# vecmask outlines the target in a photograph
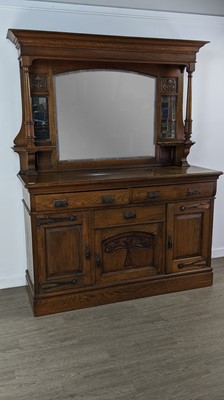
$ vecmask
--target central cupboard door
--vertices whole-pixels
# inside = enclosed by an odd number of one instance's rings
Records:
[[[164,232],[163,209],[160,205],[151,208],[145,207],[141,208],[97,211],[95,215],[95,223],[97,227],[95,234],[95,260],[96,282],[100,284],[108,284],[125,281],[148,278],[164,273],[164,267],[163,251],[164,245]]]

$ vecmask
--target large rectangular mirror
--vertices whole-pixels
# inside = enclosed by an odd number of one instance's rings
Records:
[[[83,70],[74,72],[55,75],[54,82],[55,86],[56,116],[58,143],[59,161],[72,160],[142,157],[155,157],[155,109],[156,87],[156,78],[146,75],[129,72],[113,70]]]

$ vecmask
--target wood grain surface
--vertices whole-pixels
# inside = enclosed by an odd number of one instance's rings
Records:
[[[0,400],[9,400],[120,400],[222,400],[224,395],[224,313],[223,309],[224,299],[224,258],[213,260],[214,274],[214,285],[211,287],[112,304],[37,318],[33,317],[24,287],[0,290]]]

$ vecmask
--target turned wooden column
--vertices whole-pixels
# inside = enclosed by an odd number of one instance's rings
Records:
[[[25,94],[24,99],[24,118],[25,116],[24,123],[26,136],[27,140],[27,144],[28,148],[32,148],[34,145],[34,125],[32,115],[32,107],[31,100],[30,85],[29,72],[29,68],[28,66],[24,66],[22,67],[23,79],[23,84],[24,88],[23,89]]]
[[[189,65],[189,68],[187,68],[188,76],[187,95],[186,110],[185,129],[185,139],[186,143],[193,143],[191,142],[192,128],[192,84],[192,79],[193,73],[195,69],[195,64],[193,63]]]
[[[25,135],[26,141],[26,159],[25,166],[27,174],[36,174],[35,149],[35,145],[34,141],[35,137],[34,130],[34,126],[32,112],[32,104],[30,87],[29,68],[31,64],[30,58],[23,57],[22,62],[22,78],[23,94],[24,92],[23,98],[24,126]]]
[[[188,164],[187,158],[189,154],[191,146],[195,143],[191,141],[192,129],[192,79],[193,73],[195,69],[195,65],[194,63],[190,63],[188,69],[187,67],[188,79],[187,90],[186,111],[186,116],[184,126],[184,136],[185,138],[183,151],[183,155],[181,159],[181,165],[185,167],[190,165]]]

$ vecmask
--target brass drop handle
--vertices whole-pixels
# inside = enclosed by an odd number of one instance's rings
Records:
[[[115,196],[111,196],[112,195],[108,196],[101,196],[101,202],[104,204],[114,204],[115,202]]]
[[[128,212],[124,212],[123,215],[125,219],[132,219],[136,218],[136,211],[126,211]]]
[[[210,208],[210,204],[206,203],[200,203],[202,204],[198,204],[182,206],[180,208],[181,211],[184,211],[192,209],[199,209],[206,210]]]
[[[198,196],[200,195],[200,190],[197,188],[188,188],[187,191],[187,197]]]
[[[68,201],[65,197],[64,199],[55,199],[53,203],[54,203],[54,207],[57,208],[67,208],[68,206]]]
[[[150,200],[155,200],[160,198],[160,191],[155,191],[151,192],[148,192],[147,195],[147,199]]]
[[[191,262],[181,263],[177,265],[177,268],[180,269],[188,267],[195,267],[193,266],[200,267],[205,267],[206,265],[206,260],[197,260],[199,261]]]

